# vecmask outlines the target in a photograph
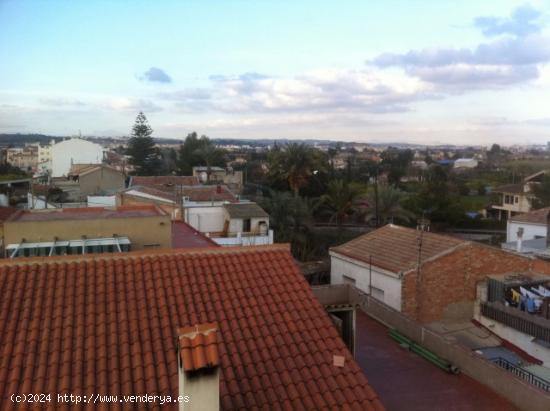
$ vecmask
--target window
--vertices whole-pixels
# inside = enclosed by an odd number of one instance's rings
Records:
[[[517,196],[514,197],[515,203],[518,203],[519,201],[519,197]]]
[[[343,284],[347,284],[354,285],[356,284],[356,280],[355,279],[345,275],[342,276],[343,282]]]
[[[251,220],[249,219],[243,219],[242,230],[244,232],[250,232],[251,230]]]
[[[384,290],[378,288],[373,286],[371,286],[371,295],[375,298],[381,301],[384,301]]]

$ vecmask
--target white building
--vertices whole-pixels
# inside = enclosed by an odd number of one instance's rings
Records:
[[[547,238],[548,230],[548,220],[550,211],[550,207],[547,207],[526,213],[513,216],[507,222],[507,231],[506,242],[501,244],[501,248],[524,254],[530,254],[548,258],[550,254]]]
[[[101,145],[79,138],[70,138],[72,139],[62,141],[52,146],[51,147],[51,177],[59,177],[68,175],[72,164],[98,164],[102,163],[104,150]]]
[[[419,260],[419,245],[420,231],[390,224],[371,232],[365,234],[339,246],[330,249],[331,265],[331,284],[352,284],[360,290],[370,295],[398,311],[402,311],[402,285],[404,276],[417,268]],[[458,246],[465,243],[461,240],[428,232],[422,232],[422,262],[433,259],[452,251]]]
[[[478,162],[476,159],[472,158],[460,158],[454,161],[454,168],[459,169],[457,168],[469,169],[474,168],[478,166]]]

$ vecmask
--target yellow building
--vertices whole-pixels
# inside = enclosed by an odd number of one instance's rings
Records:
[[[111,252],[120,252],[150,248],[171,248],[171,217],[158,207],[151,205],[144,206],[125,206],[114,208],[75,208],[19,211],[15,213],[4,222],[4,240],[7,257],[32,256],[41,256]]]

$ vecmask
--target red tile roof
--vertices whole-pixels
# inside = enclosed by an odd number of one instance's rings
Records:
[[[194,248],[215,247],[219,247],[220,245],[210,238],[196,230],[191,226],[184,222],[180,221],[172,221],[172,248]]]
[[[510,221],[515,222],[531,223],[536,224],[546,225],[547,223],[548,215],[550,211],[550,207],[546,207],[526,213],[521,214],[510,217]]]
[[[27,222],[44,221],[67,220],[81,220],[96,219],[119,218],[153,217],[166,215],[166,213],[154,205],[134,205],[130,206],[108,207],[94,207],[72,208],[37,210],[30,211],[30,210],[20,211],[8,219],[8,222]]]
[[[178,359],[174,342],[179,337],[178,329],[204,323],[217,323],[219,328],[217,345],[220,365],[220,406],[222,410],[251,409],[331,409],[382,410],[383,406],[339,336],[335,327],[297,268],[287,246],[268,246],[187,250],[167,250],[132,252],[126,254],[37,258],[0,261],[0,410],[14,409],[8,397],[14,393],[54,393],[130,395],[178,395]],[[103,404],[106,409],[142,409],[142,405]],[[333,366],[333,355],[345,356],[344,367]],[[177,409],[179,404],[157,405],[157,409]],[[58,404],[52,403],[48,409],[58,409]]]
[[[418,230],[395,225],[390,224],[361,236],[339,246],[331,248],[333,252],[367,263],[396,273],[415,267],[418,262],[419,234]],[[421,261],[432,258],[447,251],[451,251],[458,246],[468,242],[452,237],[423,231]]]
[[[152,186],[132,186],[126,190],[119,192],[123,195],[131,196],[141,198],[145,198],[148,196],[152,196],[157,197],[168,202],[175,203],[176,201],[177,195],[172,186],[172,191],[165,190],[161,190]],[[140,195],[141,192],[147,196]]]
[[[189,197],[190,201],[198,202],[221,201],[238,202],[237,197],[224,185],[205,185],[203,186],[193,186],[183,187],[183,196]]]
[[[175,185],[183,185],[187,186],[200,184],[198,177],[192,176],[132,176],[130,182],[130,186],[147,186],[154,187],[158,189],[167,189],[171,191]]]
[[[216,368],[220,363],[218,349],[217,326],[213,323],[209,323],[183,328],[179,330],[179,345],[180,355],[183,366],[184,372],[193,372],[208,368]]]

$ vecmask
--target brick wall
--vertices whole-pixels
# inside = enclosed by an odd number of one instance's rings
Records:
[[[499,274],[514,271],[522,271],[531,270],[550,274],[550,263],[516,255],[494,248],[475,243],[467,243],[454,251],[422,265],[420,272],[420,278],[418,282],[416,270],[406,273],[402,282],[402,312],[409,317],[424,323],[440,320],[449,305],[467,302],[474,303],[476,296],[476,284],[490,274]]]

